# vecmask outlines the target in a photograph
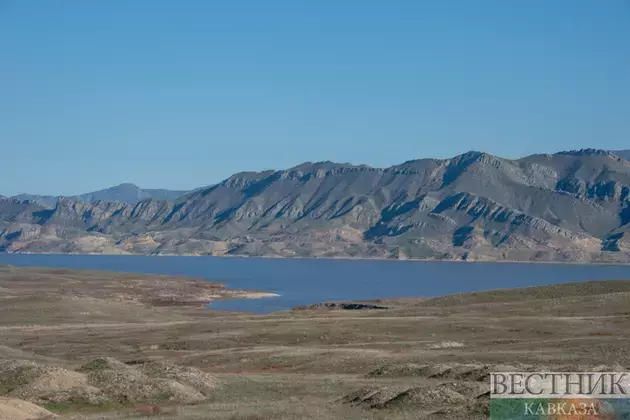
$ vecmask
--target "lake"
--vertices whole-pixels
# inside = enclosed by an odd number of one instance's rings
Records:
[[[222,282],[231,288],[259,290],[278,293],[279,297],[250,300],[237,300],[212,302],[211,308],[265,313],[328,300],[370,300],[389,297],[428,297],[456,293],[501,288],[509,288],[591,280],[630,279],[630,266],[616,265],[543,264],[523,263],[426,262],[373,260],[287,259],[199,257],[167,257],[104,255],[55,255],[9,254],[0,253],[0,264],[114,271],[187,276]]]

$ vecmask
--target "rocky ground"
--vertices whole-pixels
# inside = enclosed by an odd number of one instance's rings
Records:
[[[629,336],[630,281],[608,281],[484,292],[429,299],[395,299],[370,302],[317,305],[263,316],[207,310],[202,303],[205,299],[229,296],[234,293],[216,284],[183,278],[112,273],[1,267],[0,280],[0,419],[111,419],[152,417],[174,419],[486,419],[488,410],[488,373],[497,370],[624,370],[630,366]]]

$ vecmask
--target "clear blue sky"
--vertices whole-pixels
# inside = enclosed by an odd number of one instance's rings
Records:
[[[212,184],[238,171],[289,167],[303,161],[328,160],[386,166],[419,157],[447,157],[474,149],[509,157],[583,147],[630,148],[630,0],[249,0],[160,1],[156,0],[0,0],[0,133],[2,168],[0,193],[75,194],[130,181],[142,186],[183,189]]]

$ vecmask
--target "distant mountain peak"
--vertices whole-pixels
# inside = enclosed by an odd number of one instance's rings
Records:
[[[561,151],[556,153],[556,155],[573,156],[577,157],[582,156],[609,156],[618,157],[614,153],[608,150],[592,148],[582,148],[584,149],[575,150]]]
[[[285,171],[312,171],[320,169],[348,168],[369,168],[370,166],[365,164],[357,165],[346,162],[344,163],[330,161],[329,159],[325,161],[321,161],[313,162],[307,161],[295,166],[288,169]]]
[[[56,206],[59,200],[75,202],[94,203],[101,201],[107,201],[127,203],[132,204],[145,199],[174,200],[190,191],[177,191],[161,189],[143,189],[132,183],[121,183],[121,184],[100,190],[78,195],[70,196],[49,196],[26,194],[22,194],[12,197],[19,200],[35,202],[46,207],[52,208]]]
[[[129,188],[140,189],[140,187],[133,183],[125,182],[109,188],[107,189],[122,188]]]

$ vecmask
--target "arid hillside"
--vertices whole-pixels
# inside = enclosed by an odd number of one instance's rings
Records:
[[[630,365],[627,310],[630,304],[630,281],[603,281],[485,292],[428,299],[401,299],[320,305],[262,316],[209,310],[199,303],[207,298],[231,296],[222,286],[190,279],[79,271],[4,267],[0,268],[0,416],[5,412],[13,412],[11,419],[41,419],[51,415],[72,419],[134,419],[156,414],[165,419],[305,419],[487,419],[488,372],[500,370],[626,370]]]

